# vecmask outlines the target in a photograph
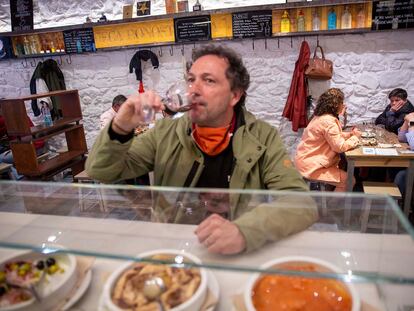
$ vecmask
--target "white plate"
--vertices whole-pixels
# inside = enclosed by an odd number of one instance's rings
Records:
[[[376,137],[376,133],[372,132],[362,132],[361,135],[362,138],[372,138]]]
[[[91,282],[92,278],[92,271],[90,270],[88,270],[82,282],[75,293],[67,303],[63,306],[62,311],[66,311],[68,310],[81,298],[88,288]]]
[[[376,146],[379,148],[391,148],[395,146],[392,144],[380,143]]]
[[[211,271],[207,270],[208,280],[207,285],[212,294],[216,297],[217,301],[217,305],[218,304],[220,292],[219,288],[219,284],[216,277],[214,275]],[[98,305],[98,311],[109,311],[106,306],[103,297],[103,295],[101,295]],[[215,307],[216,306],[212,306],[212,307],[206,310],[207,311],[214,311]]]

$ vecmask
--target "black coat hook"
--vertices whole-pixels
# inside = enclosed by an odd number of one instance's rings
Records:
[[[278,43],[278,50],[280,47],[280,39],[279,38],[277,39]]]
[[[174,54],[173,46],[171,44],[170,48],[170,52],[169,50],[171,56],[175,55]]]
[[[265,50],[267,50],[267,40],[265,37],[264,41],[265,45]]]
[[[290,37],[291,41],[291,48],[293,48],[293,37]]]
[[[252,49],[254,52],[255,48],[254,37],[252,40]]]
[[[181,50],[182,56],[184,56],[185,48],[183,44]]]
[[[30,64],[32,67],[36,67],[36,61],[34,58],[31,62],[30,60]]]
[[[159,57],[162,57],[163,53],[162,51],[162,47],[160,45],[158,53]]]
[[[61,55],[58,56],[60,57],[56,59],[56,62],[60,65],[64,64],[63,63],[63,60]]]
[[[27,60],[25,57],[24,61],[23,63],[23,59],[21,62],[23,67],[26,68],[28,67]]]

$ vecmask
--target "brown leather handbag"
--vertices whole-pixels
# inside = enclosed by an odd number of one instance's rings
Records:
[[[318,44],[315,49],[313,57],[309,60],[309,64],[305,70],[305,75],[308,79],[327,80],[331,79],[333,74],[333,65],[332,61],[325,59],[324,52],[321,46]],[[321,52],[322,58],[320,58],[316,55],[317,53],[317,49],[319,48]]]

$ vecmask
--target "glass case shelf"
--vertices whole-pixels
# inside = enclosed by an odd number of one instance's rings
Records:
[[[361,194],[341,194],[322,192],[293,192],[168,188],[119,185],[13,182],[0,182],[0,262],[17,252],[32,251],[43,253],[57,252],[96,258],[92,267],[92,288],[79,303],[87,309],[96,309],[105,279],[125,261],[149,262],[176,265],[175,260],[155,259],[139,255],[156,250],[173,249],[183,254],[192,254],[200,259],[201,263],[189,262],[180,265],[207,269],[218,281],[220,292],[217,310],[231,310],[232,297],[242,294],[249,278],[256,273],[297,276],[305,278],[334,279],[354,285],[363,302],[377,310],[408,310],[414,306],[414,268],[412,263],[414,256],[414,230],[394,200],[386,196],[372,196]],[[246,240],[248,250],[235,255],[223,255],[210,252],[194,233],[198,224],[212,214],[217,214],[237,224]],[[315,259],[330,263],[338,270],[314,271],[294,271],[280,267],[265,267],[267,262],[291,256]],[[217,228],[224,228],[221,223]]]

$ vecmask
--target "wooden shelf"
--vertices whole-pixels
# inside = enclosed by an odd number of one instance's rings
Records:
[[[35,94],[31,95],[27,95],[11,99],[7,99],[5,100],[20,101],[26,101],[34,99],[43,98],[53,96],[59,96],[63,95],[72,94],[77,96],[78,94],[78,90],[58,90],[60,91],[55,91],[44,93]]]
[[[146,22],[155,20],[177,18],[208,15],[211,14],[227,14],[260,10],[277,10],[323,6],[346,5],[372,2],[368,0],[315,0],[310,2],[306,1],[272,4],[247,6],[218,9],[206,10],[191,12],[183,12],[171,14],[150,15],[137,17],[126,19],[121,19],[104,22],[95,22],[64,26],[51,27],[36,29],[28,31],[24,31],[4,32],[0,33],[0,36],[14,36],[39,33],[45,33],[94,27],[97,26],[104,26],[140,22]],[[50,55],[51,53],[46,54],[40,54],[43,55]]]
[[[7,135],[16,137],[10,143],[16,168],[19,173],[33,179],[47,180],[51,178],[59,172],[67,168],[71,168],[74,176],[84,169],[85,154],[87,149],[83,125],[79,123],[82,119],[78,90],[65,90],[20,97],[16,98],[0,100],[2,111],[6,121]],[[46,97],[55,97],[59,101],[62,117],[54,122],[51,126],[46,126],[42,125],[30,127],[25,107],[25,101]],[[45,160],[39,164],[34,143],[40,141],[45,141],[64,132],[68,151],[60,154],[53,158]]]
[[[33,136],[41,134],[46,133],[46,135],[42,135],[35,138],[40,139],[45,139],[51,136],[58,134],[57,131],[59,131],[62,133],[75,126],[74,124],[70,124],[70,123],[74,123],[79,121],[83,119],[81,118],[69,118],[65,117],[56,121],[50,126],[38,125],[40,126],[31,127],[30,129]],[[53,133],[51,134],[47,134],[48,132]]]
[[[72,161],[79,157],[83,156],[85,152],[83,150],[80,150],[76,151],[69,151],[62,153],[57,156],[47,160],[39,164],[39,168],[37,173],[32,174],[28,172],[27,176],[34,176],[46,174],[52,171],[57,169],[63,165],[67,164]]]

